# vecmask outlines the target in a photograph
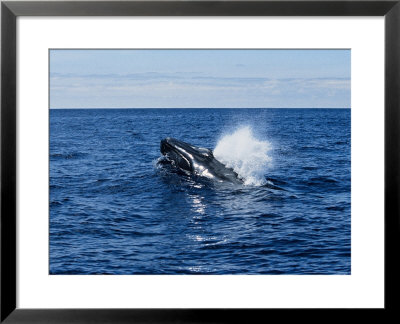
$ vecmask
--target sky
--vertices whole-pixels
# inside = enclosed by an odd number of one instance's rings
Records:
[[[51,49],[50,54],[50,108],[350,108],[351,98],[351,50],[237,50],[127,50],[65,50]]]

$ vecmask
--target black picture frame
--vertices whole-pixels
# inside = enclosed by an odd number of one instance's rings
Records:
[[[1,242],[1,305],[0,321],[6,323],[156,323],[241,322],[252,323],[266,320],[276,315],[280,315],[290,309],[40,309],[16,309],[16,206],[16,193],[17,189],[16,174],[16,135],[17,131],[16,118],[16,48],[17,40],[16,19],[20,16],[385,16],[385,162],[385,287],[385,298],[384,309],[362,310],[369,319],[383,321],[385,316],[393,316],[398,310],[399,273],[396,261],[400,255],[400,219],[399,215],[400,205],[399,183],[400,179],[400,133],[400,0],[386,1],[366,0],[362,1],[352,0],[346,1],[322,0],[300,1],[291,0],[227,1],[166,1],[2,1],[1,6]],[[314,309],[291,309],[299,318],[312,319],[328,313],[331,319],[356,313],[358,317],[361,310],[351,309],[320,310]]]

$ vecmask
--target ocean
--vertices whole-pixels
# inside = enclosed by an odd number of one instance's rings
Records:
[[[349,275],[351,271],[351,109],[210,109],[50,109],[49,232],[49,274],[112,274],[117,275],[154,274],[239,274],[302,275],[310,274]],[[161,163],[160,141],[168,136],[198,146],[212,149],[216,158],[237,172],[244,184],[214,181],[177,172]]]

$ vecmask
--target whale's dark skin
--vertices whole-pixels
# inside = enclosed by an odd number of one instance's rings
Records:
[[[212,151],[206,148],[197,147],[179,140],[168,137],[160,141],[160,152],[176,167],[187,174],[194,174],[198,176],[205,177],[213,180],[222,181],[228,181],[234,183],[241,184],[242,180],[238,176],[238,174],[214,158]]]

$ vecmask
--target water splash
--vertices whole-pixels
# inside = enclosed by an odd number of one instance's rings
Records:
[[[271,148],[271,145],[268,141],[256,139],[250,126],[242,126],[232,133],[223,136],[218,142],[214,150],[214,156],[228,167],[233,168],[244,181],[245,185],[263,185],[266,183],[265,174],[268,167],[271,162],[271,158],[268,154]]]

